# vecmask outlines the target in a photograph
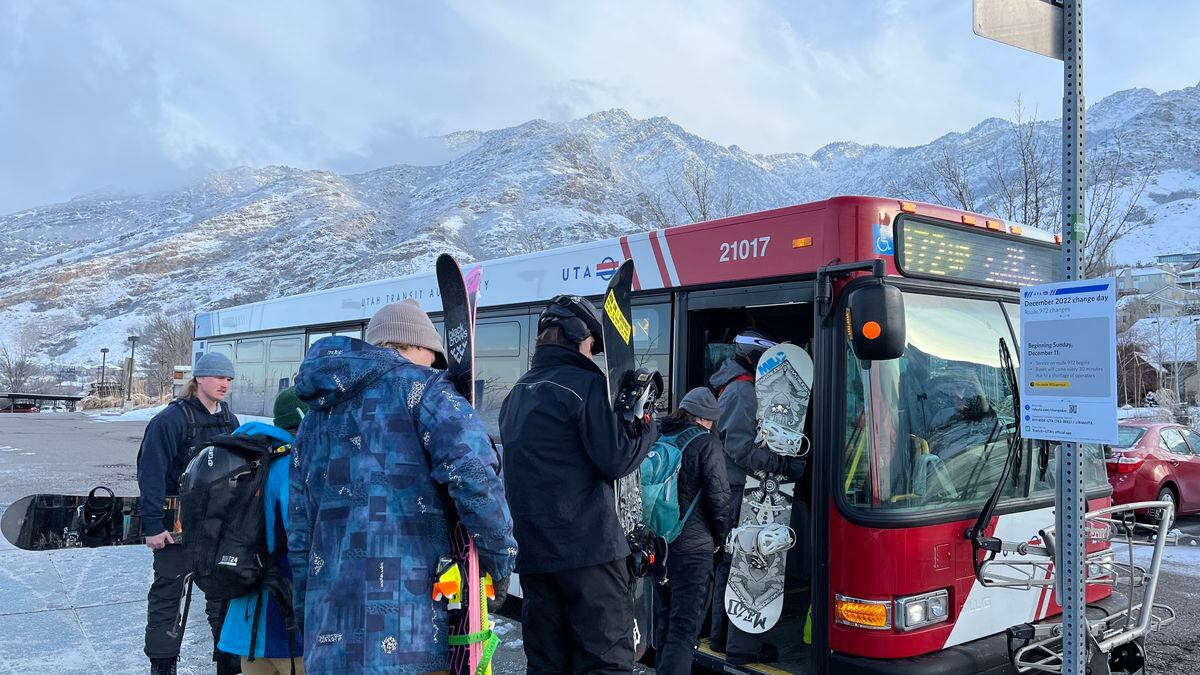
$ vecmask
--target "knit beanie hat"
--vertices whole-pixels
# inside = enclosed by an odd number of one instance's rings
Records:
[[[444,359],[442,340],[429,317],[415,300],[407,299],[402,301],[385,305],[378,310],[369,321],[366,332],[366,342],[377,346],[387,343],[423,347],[433,351]]]
[[[707,387],[697,387],[688,392],[680,402],[679,407],[683,410],[701,419],[716,421],[719,416],[719,411],[717,401],[712,392]]]
[[[215,352],[207,352],[198,359],[195,367],[192,372],[192,377],[207,377],[205,376],[235,378],[235,373],[234,366],[230,359],[222,354]]]
[[[299,427],[303,416],[308,411],[309,406],[298,398],[294,387],[288,387],[279,393],[275,399],[273,412],[274,416],[273,422],[274,426],[287,430],[293,430]]]

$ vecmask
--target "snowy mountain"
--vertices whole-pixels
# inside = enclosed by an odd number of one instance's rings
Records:
[[[803,202],[838,194],[879,194],[922,199],[913,184],[939,156],[961,159],[982,212],[999,212],[1000,200],[987,169],[997,161],[1013,164],[1011,124],[989,118],[968,131],[948,134],[924,146],[901,148],[834,142],[811,154],[756,155],[701,139],[663,117],[638,120],[618,109],[563,123],[535,120],[509,129],[459,132],[440,138],[452,159],[438,166],[396,165],[353,176],[275,166],[224,170],[184,189],[157,195],[93,194],[0,217],[0,342],[31,328],[40,333],[40,350],[59,362],[92,363],[103,345],[119,349],[128,332],[156,311],[191,312],[402,274],[430,267],[437,252],[449,251],[468,259],[487,259],[658,227],[660,223],[692,220],[675,195],[683,193],[687,173],[708,179],[712,217]],[[1117,247],[1116,262],[1137,262],[1167,251],[1200,250],[1200,85],[1159,95],[1144,88],[1117,93],[1092,105],[1088,120],[1089,142],[1103,154],[1119,138],[1131,171],[1152,172],[1136,216],[1142,226]],[[1053,149],[1059,148],[1057,120],[1036,124],[1035,133]],[[1131,190],[1132,175],[1118,181],[1120,189]]]

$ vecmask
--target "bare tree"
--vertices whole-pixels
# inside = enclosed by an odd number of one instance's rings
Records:
[[[38,393],[29,391],[31,385],[37,384],[41,373],[41,368],[31,351],[25,345],[21,339],[15,344],[0,343],[0,386],[10,392]]]
[[[1119,391],[1118,401],[1120,405],[1142,406],[1146,393],[1156,391],[1160,386],[1158,370],[1148,362],[1145,347],[1127,333],[1118,337],[1116,354]]]
[[[670,195],[687,216],[688,222],[700,222],[733,215],[733,191],[728,188],[718,193],[718,189],[713,184],[713,172],[705,165],[697,163],[689,163],[684,165],[682,172],[682,180],[669,179],[667,187]]]
[[[978,211],[978,200],[970,176],[977,162],[960,148],[942,145],[929,163],[901,178],[893,178],[886,183],[886,189],[890,194],[936,204],[951,206],[968,211]]]
[[[190,363],[192,342],[194,334],[194,320],[189,312],[172,317],[160,312],[154,315],[142,326],[141,331],[146,349],[145,365],[146,383],[150,395],[161,397],[169,394],[172,390],[175,366]]]
[[[667,228],[678,223],[678,219],[667,205],[661,194],[649,188],[643,188],[639,196],[639,202],[648,213],[655,226],[659,229]]]
[[[1149,163],[1138,166],[1124,151],[1125,143],[1123,135],[1118,135],[1111,141],[1111,149],[1103,153],[1097,152],[1090,155],[1086,164],[1085,211],[1086,242],[1082,252],[1081,266],[1086,277],[1097,277],[1109,271],[1115,244],[1139,226],[1143,222],[1135,217],[1139,211],[1138,203],[1145,191],[1157,166],[1157,158],[1152,158]]]
[[[1016,162],[1010,162],[1013,154],[1001,152],[993,155],[987,166],[997,201],[996,206],[999,215],[1008,220],[1053,231],[1059,230],[1060,198],[1060,163],[1056,145],[1048,141],[1039,131],[1041,124],[1035,113],[1027,119],[1022,103],[1018,98],[1015,108],[1014,117],[1010,122],[1011,143]]]

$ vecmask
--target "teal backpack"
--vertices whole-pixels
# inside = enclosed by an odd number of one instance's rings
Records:
[[[660,435],[653,444],[649,453],[640,466],[640,486],[643,503],[643,521],[649,530],[669,543],[676,539],[699,499],[699,491],[682,517],[679,509],[678,478],[683,452],[691,441],[707,432],[702,428],[693,426],[675,435]]]

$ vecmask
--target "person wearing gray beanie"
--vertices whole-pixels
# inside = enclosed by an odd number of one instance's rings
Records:
[[[153,581],[147,596],[144,652],[151,661],[151,673],[175,673],[182,637],[176,629],[177,615],[188,559],[168,528],[173,525],[173,519],[165,519],[164,498],[177,496],[181,474],[190,461],[217,436],[231,433],[241,424],[225,401],[235,377],[235,366],[228,357],[216,352],[207,352],[197,359],[191,377],[179,398],[172,401],[147,424],[137,458],[137,478],[139,490],[138,513],[145,545],[153,551]],[[219,641],[224,616],[223,601],[209,600],[205,605],[215,644]],[[238,657],[217,651],[217,673],[236,672]]]
[[[708,424],[699,423],[707,429],[711,429],[711,424],[719,417],[719,410],[716,398],[707,387],[697,387],[688,392],[680,402],[679,408],[691,414],[699,420],[708,422]]]
[[[384,346],[396,349],[408,360],[427,367],[446,368],[446,362],[441,338],[431,320],[416,300],[407,299],[402,301],[384,305],[371,317],[366,330],[366,341],[375,346]]]
[[[698,641],[707,606],[706,597],[714,576],[713,553],[725,540],[732,517],[733,499],[726,473],[724,451],[719,437],[711,431],[720,412],[713,392],[703,386],[687,391],[676,410],[660,422],[658,443],[671,443],[680,449],[681,457],[677,479],[677,494],[683,528],[669,545],[666,559],[667,573],[671,581],[667,586],[655,585],[656,606],[662,608],[655,617],[659,639],[656,672],[666,675],[690,673],[693,647]]]

